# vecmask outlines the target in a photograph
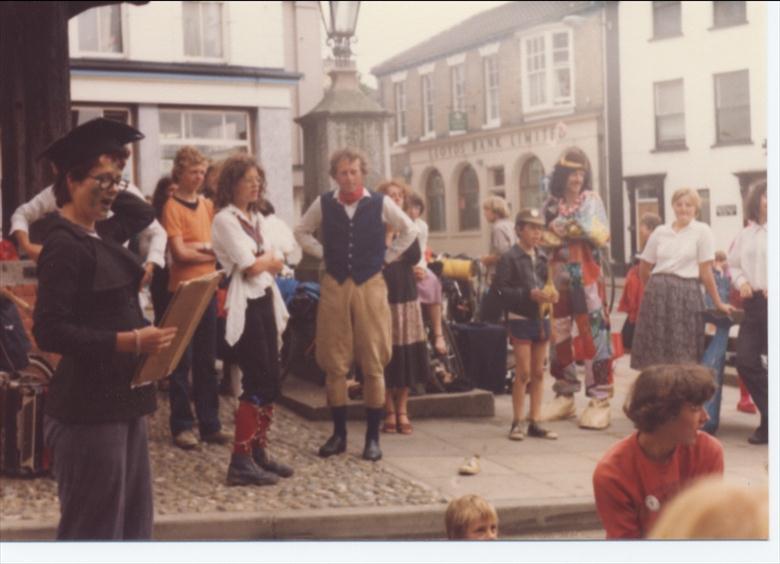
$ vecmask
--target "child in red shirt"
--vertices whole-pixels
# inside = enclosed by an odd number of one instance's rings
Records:
[[[626,274],[624,290],[618,307],[618,311],[627,313],[627,317],[621,332],[624,350],[630,352],[633,340],[634,330],[644,290],[644,286],[639,276],[639,259],[635,258],[630,269]],[[644,213],[640,221],[639,231],[642,248],[656,227],[664,223],[658,215],[651,213]]]

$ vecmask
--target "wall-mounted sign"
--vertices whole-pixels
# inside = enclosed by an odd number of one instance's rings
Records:
[[[720,217],[725,216],[737,216],[737,207],[734,203],[729,205],[720,205],[716,206],[716,216]]]

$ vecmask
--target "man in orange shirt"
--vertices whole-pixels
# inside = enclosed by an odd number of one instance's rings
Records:
[[[704,404],[713,395],[715,388],[711,371],[700,365],[654,365],[641,372],[634,383],[624,410],[626,414],[634,423],[637,431],[612,446],[598,463],[593,476],[593,486],[597,509],[609,539],[645,538],[666,503],[691,480],[703,475],[723,473],[723,448],[717,439],[699,430],[708,419]]]
[[[173,260],[170,266],[169,291],[174,292],[180,283],[215,271],[216,260],[211,247],[211,225],[214,214],[213,203],[197,193],[203,182],[207,166],[207,159],[195,147],[185,146],[178,151],[175,157],[172,177],[178,186],[163,208],[162,221],[168,235],[168,247]],[[226,445],[233,437],[221,430],[218,412],[218,385],[215,364],[217,339],[216,334],[216,300],[212,298],[179,364],[170,377],[169,397],[171,410],[170,424],[174,445],[186,450],[196,448],[199,442],[192,431],[194,420],[189,402],[188,377],[192,368],[192,390],[201,441]]]

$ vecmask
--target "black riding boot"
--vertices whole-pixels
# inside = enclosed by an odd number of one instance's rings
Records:
[[[379,461],[382,457],[382,452],[379,446],[379,429],[384,416],[384,408],[366,408],[366,420],[367,424],[364,450],[362,455],[364,459],[372,461]]]
[[[342,453],[346,451],[346,445],[347,431],[346,427],[347,413],[347,406],[331,407],[331,411],[334,427],[333,434],[319,450],[319,456],[326,458],[330,456]]]

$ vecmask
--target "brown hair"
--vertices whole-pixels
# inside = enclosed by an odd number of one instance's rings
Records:
[[[397,178],[392,178],[394,179],[387,180],[381,183],[376,189],[377,192],[387,195],[391,186],[395,186],[401,189],[403,196],[403,203],[402,208],[406,211],[408,204],[408,198],[411,190],[407,184],[401,179]]]
[[[748,487],[724,482],[721,476],[710,476],[696,481],[670,500],[662,512],[649,534],[649,539],[769,539],[769,522],[768,507],[769,493],[766,487]]]
[[[410,191],[407,198],[407,208],[418,207],[420,211],[421,216],[425,210],[425,206],[423,198],[418,194],[416,192]]]
[[[555,165],[552,172],[548,188],[551,195],[561,199],[564,195],[569,175],[576,170],[585,170],[585,175],[582,186],[581,191],[592,190],[592,185],[590,165],[587,157],[581,149],[575,147],[567,150]]]
[[[330,156],[329,172],[330,176],[335,179],[336,177],[336,173],[339,162],[345,159],[350,163],[360,159],[361,165],[361,171],[364,176],[368,175],[367,160],[364,154],[360,150],[348,147],[336,151]]]
[[[717,261],[726,261],[727,259],[727,255],[724,251],[720,250],[719,250],[715,252],[714,256],[714,260]]]
[[[469,525],[480,519],[491,519],[498,524],[498,516],[493,506],[479,495],[469,494],[453,500],[449,503],[445,513],[445,520],[446,532],[448,539],[464,539]]]
[[[647,433],[653,432],[666,422],[678,416],[681,410],[686,403],[698,406],[702,405],[714,394],[715,388],[711,371],[703,366],[692,364],[659,364],[645,369],[637,377],[626,400],[623,410],[639,431]]]
[[[174,181],[179,183],[181,174],[183,173],[186,168],[208,162],[208,158],[201,153],[198,149],[193,146],[183,146],[177,151],[175,156],[171,175]]]
[[[645,212],[640,219],[640,223],[646,227],[652,232],[659,226],[664,222],[659,215],[651,212]]]
[[[744,203],[744,213],[745,219],[754,221],[754,222],[758,223],[760,218],[760,200],[762,195],[765,196],[767,191],[767,182],[762,182],[751,189]]]
[[[266,186],[266,177],[265,172],[261,165],[250,155],[242,154],[237,154],[228,158],[222,163],[217,183],[216,206],[219,210],[233,203],[236,187],[240,181],[250,168],[255,168],[260,176],[261,185],[260,188],[260,196],[262,199]],[[248,208],[253,211],[257,209],[257,202],[251,202]]]

